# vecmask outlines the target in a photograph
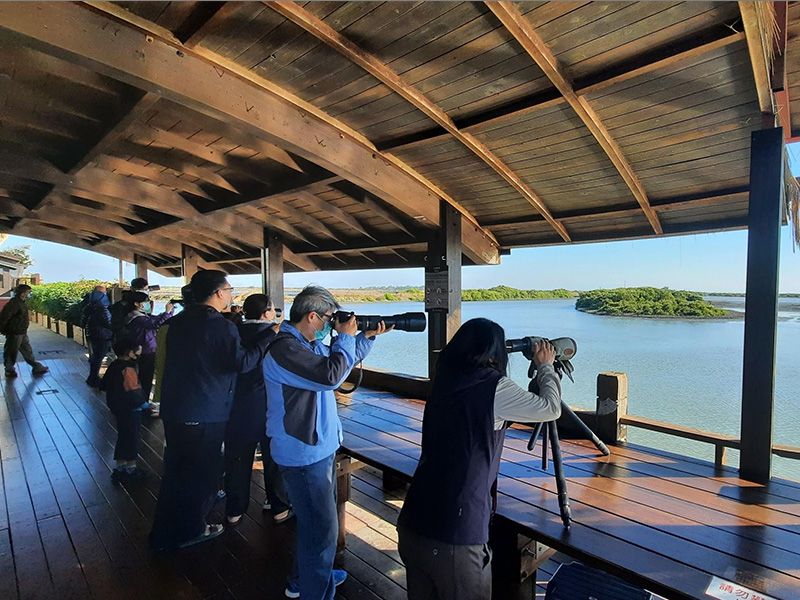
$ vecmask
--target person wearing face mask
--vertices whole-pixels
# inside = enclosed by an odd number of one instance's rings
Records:
[[[164,353],[163,376],[160,383],[161,416],[164,426],[166,443],[163,474],[150,541],[153,550],[173,550],[212,539],[223,531],[222,524],[208,524],[206,519],[217,496],[219,478],[222,474],[221,449],[233,401],[237,376],[259,368],[273,331],[253,334],[250,347],[243,346],[236,326],[222,316],[221,311],[231,306],[233,289],[223,271],[203,269],[193,276],[190,284],[193,302],[164,325],[167,329],[160,352]]]
[[[174,305],[168,302],[165,307],[165,312],[157,316],[151,315],[151,303],[149,297],[146,293],[137,291],[130,294],[129,300],[133,309],[125,316],[124,327],[125,337],[130,337],[139,343],[142,347],[142,352],[139,361],[139,377],[144,395],[149,401],[155,369],[156,343],[156,334],[160,326],[173,316]]]
[[[338,532],[336,493],[335,454],[342,440],[342,427],[338,416],[334,392],[343,382],[355,364],[367,356],[376,336],[389,330],[382,321],[377,330],[358,333],[355,316],[344,322],[331,322],[339,305],[328,290],[317,286],[308,286],[295,297],[288,322],[283,323],[263,362],[263,370],[267,391],[267,429],[272,457],[280,468],[297,521],[294,561],[285,594],[289,598],[301,597],[305,600],[332,600],[337,586],[347,578],[347,572],[333,568]],[[329,345],[324,342],[333,328],[338,334]]]
[[[26,284],[19,284],[14,291],[14,297],[7,302],[0,312],[0,331],[6,338],[4,346],[4,365],[6,378],[17,377],[16,365],[18,354],[22,354],[23,358],[32,368],[32,374],[37,375],[47,373],[50,369],[36,360],[27,333],[29,322],[27,299],[32,294],[32,287]]]
[[[141,414],[143,409],[147,407],[148,403],[139,381],[137,361],[142,353],[142,345],[130,338],[120,338],[114,345],[114,350],[117,357],[109,366],[100,384],[100,389],[106,392],[106,402],[117,422],[117,440],[115,446],[114,457],[116,464],[111,476],[112,480],[115,484],[141,478],[147,473],[136,466],[140,436]]]
[[[285,522],[293,516],[281,474],[277,465],[271,457],[266,430],[267,395],[264,379],[260,368],[237,376],[233,405],[225,434],[225,473],[226,515],[228,523],[235,524],[240,521],[249,504],[251,479],[256,446],[260,443],[262,450],[263,474],[267,499],[263,510],[271,510],[275,524]],[[246,297],[243,306],[243,320],[238,326],[242,344],[249,348],[252,338],[265,334],[273,338],[280,329],[275,321],[280,311],[275,309],[268,295],[257,293]]]

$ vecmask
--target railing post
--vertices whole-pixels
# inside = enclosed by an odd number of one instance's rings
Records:
[[[596,423],[595,432],[602,441],[608,444],[614,444],[627,441],[627,427],[619,422],[627,413],[628,391],[628,381],[626,373],[612,372],[598,373],[597,380]]]

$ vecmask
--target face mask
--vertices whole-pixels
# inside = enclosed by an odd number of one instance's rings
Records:
[[[320,341],[324,340],[330,332],[332,327],[330,322],[326,322],[323,327],[322,331],[315,331],[315,340]]]
[[[142,308],[143,312],[148,313],[150,312],[151,308],[151,303],[149,302],[145,302]]]

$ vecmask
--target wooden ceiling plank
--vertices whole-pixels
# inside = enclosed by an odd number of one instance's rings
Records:
[[[318,220],[311,217],[304,212],[288,204],[285,199],[279,199],[267,199],[264,204],[274,209],[287,215],[292,218],[301,222],[303,226],[314,230],[344,245],[344,244],[332,230]]]
[[[473,223],[478,222],[453,199],[439,194],[431,183],[418,175],[412,181],[401,174],[411,169],[394,156],[378,152],[371,142],[339,121],[264,79],[200,46],[193,50],[185,47],[172,35],[158,31],[156,27],[112,4],[95,5],[92,12],[75,5],[65,3],[61,5],[49,5],[44,17],[21,5],[0,5],[0,28],[25,45],[87,66],[108,76],[154,92],[159,91],[163,97],[213,117],[228,122],[352,181],[428,227],[439,224],[439,198],[444,198]],[[484,246],[467,249],[475,256],[498,256],[496,243],[489,231],[471,241]],[[81,24],[68,30],[60,26],[64,21]],[[109,22],[121,23],[123,27],[108,27]],[[152,41],[145,40],[141,32],[151,35]],[[140,61],[134,49],[147,58]]]
[[[762,30],[757,15],[757,7],[758,1],[739,1],[738,4],[744,26],[751,63],[755,80],[760,110],[763,115],[776,115],[770,77],[770,65],[769,58],[772,47],[772,32]],[[764,2],[760,4],[768,4]]]
[[[157,168],[149,166],[144,166],[113,156],[104,155],[96,158],[94,162],[101,168],[111,171],[126,175],[131,175],[148,179],[151,183],[160,184],[171,188],[175,188],[192,194],[201,197],[214,201],[214,198],[210,196],[201,188],[197,185],[191,182],[162,171]]]
[[[238,212],[257,220],[262,223],[280,230],[290,235],[298,240],[314,245],[304,234],[295,227],[278,218],[270,218],[272,215],[267,215],[257,208],[253,206],[238,206]]]
[[[322,41],[358,65],[413,105],[445,129],[511,184],[537,211],[541,213],[565,241],[569,241],[569,236],[564,226],[554,220],[544,203],[523,181],[483,144],[473,136],[458,129],[452,119],[437,105],[421,92],[401,79],[399,75],[375,57],[362,49],[321,20],[292,1],[271,1],[263,3]]]
[[[354,217],[343,210],[331,204],[308,192],[299,192],[296,196],[297,199],[308,204],[314,208],[334,218],[364,235],[369,238],[377,241]]]
[[[283,255],[284,261],[289,263],[297,267],[303,271],[319,271],[320,267],[309,257],[296,254],[288,248],[284,246],[283,251]]]
[[[601,146],[624,180],[644,212],[655,233],[659,234],[664,233],[657,215],[652,209],[643,186],[617,144],[585,98],[578,95],[557,59],[515,6],[510,2],[505,1],[499,2],[490,1],[485,3],[509,32],[521,45],[564,97]]]

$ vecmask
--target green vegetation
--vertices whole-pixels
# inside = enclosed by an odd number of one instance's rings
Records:
[[[489,289],[478,289],[462,290],[462,301],[484,301],[505,300],[528,299],[566,299],[574,297],[576,294],[565,289],[543,290],[522,290],[506,286],[496,286]]]
[[[576,309],[584,311],[607,315],[718,317],[728,315],[727,311],[716,307],[704,300],[700,293],[688,291],[677,291],[666,288],[638,287],[594,290],[580,293],[576,303]]]
[[[28,305],[31,310],[47,315],[58,320],[65,320],[75,324],[79,324],[79,304],[85,294],[93,290],[96,285],[112,285],[98,280],[82,280],[77,282],[59,282],[37,285],[32,287],[33,293],[28,301]]]

